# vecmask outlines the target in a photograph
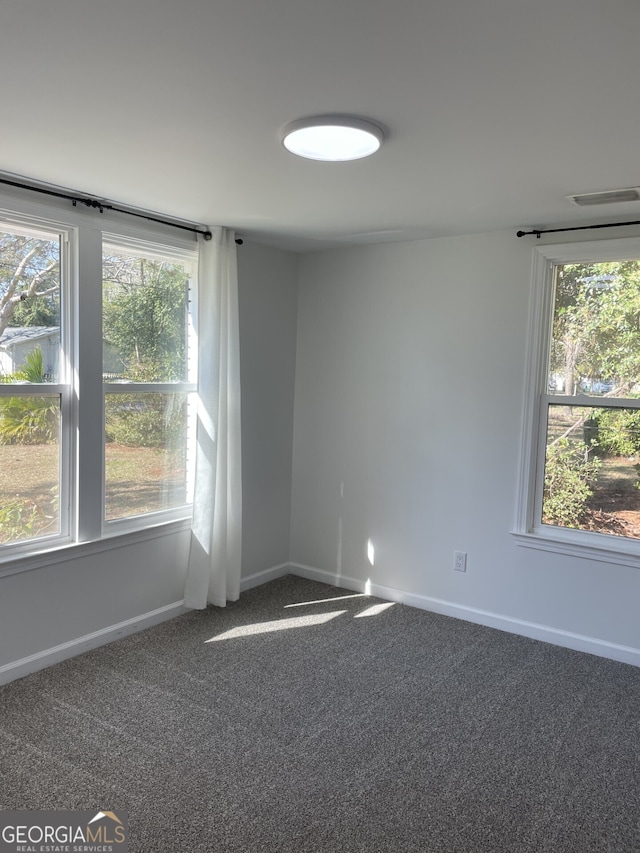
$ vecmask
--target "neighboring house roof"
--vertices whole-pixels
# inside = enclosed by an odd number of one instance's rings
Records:
[[[60,326],[32,326],[30,327],[7,327],[4,332],[0,335],[0,348],[5,349],[20,344],[44,339],[53,335],[59,335]]]

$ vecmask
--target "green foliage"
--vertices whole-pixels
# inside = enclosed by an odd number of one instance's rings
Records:
[[[0,505],[0,544],[11,543],[22,541],[52,532],[52,523],[57,519],[59,503],[59,490],[57,485],[50,489],[52,497],[51,502],[46,508],[50,514],[40,505],[33,500],[17,496],[11,499],[3,499]]]
[[[186,379],[187,278],[182,265],[121,255],[109,255],[104,258],[103,289],[103,338],[116,349],[125,368],[123,375],[136,381],[171,381]]]
[[[59,294],[27,299],[16,304],[13,314],[9,322],[9,326],[20,326],[24,327],[39,326],[58,326],[60,322],[60,303]]]
[[[640,452],[640,410],[626,409],[602,409],[595,412],[589,422],[593,430],[592,437],[596,446],[597,455],[632,457]]]
[[[27,396],[16,396],[0,397],[0,444],[33,444],[50,443],[57,439],[59,432],[59,398],[39,395]],[[45,381],[42,350],[38,347],[27,356],[25,366],[11,380],[32,383],[41,383]]]
[[[37,396],[30,397],[14,396],[0,398],[0,444],[34,444],[49,443],[56,440],[59,430],[59,409],[56,398]]]
[[[16,373],[15,378],[24,381],[31,383],[45,383],[44,359],[41,347],[36,347],[28,353],[25,359],[25,364],[21,370]]]
[[[183,398],[174,399],[173,395],[169,396],[160,394],[147,393],[135,395],[106,395],[106,441],[128,446],[158,448],[180,447],[184,445],[184,435],[186,420],[186,408]]]
[[[627,391],[640,379],[640,260],[591,264],[568,264],[558,268],[550,370],[564,375],[566,393],[572,393],[569,383],[579,388],[581,382],[595,379],[611,381],[618,388]]]
[[[3,500],[0,506],[0,543],[14,542],[31,538],[36,534],[39,528],[39,522],[42,518],[42,513],[32,501],[17,498],[9,500]]]
[[[572,442],[565,438],[561,438],[547,448],[543,502],[543,519],[545,523],[575,528],[579,527],[584,519],[587,508],[587,502],[592,493],[590,484],[596,479],[601,460],[594,458],[590,458],[581,442]]]

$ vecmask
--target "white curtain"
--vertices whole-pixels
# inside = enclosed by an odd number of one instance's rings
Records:
[[[184,603],[188,607],[202,609],[210,603],[220,606],[238,599],[240,590],[242,501],[241,472],[241,424],[237,266],[235,236],[233,231],[212,228],[213,239],[208,242],[199,236],[198,310],[198,402],[194,510]]]

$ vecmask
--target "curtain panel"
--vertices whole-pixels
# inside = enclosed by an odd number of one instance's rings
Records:
[[[241,456],[241,419],[237,261],[234,231],[214,227],[210,242],[199,236],[198,308],[198,394],[194,506],[184,603],[186,607],[202,609],[209,603],[219,606],[238,599],[240,590],[242,514]]]

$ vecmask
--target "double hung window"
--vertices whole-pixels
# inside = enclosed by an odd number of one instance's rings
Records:
[[[640,241],[632,239],[536,248],[530,332],[529,391],[525,416],[525,438],[516,534],[522,544],[630,564],[640,563]]]
[[[126,244],[110,236],[103,241],[102,322],[103,383],[105,420],[104,471],[104,520],[109,522],[182,507],[189,503],[191,491],[191,468],[190,437],[193,415],[190,400],[195,390],[195,366],[192,362],[193,314],[190,310],[194,260],[154,247]]]
[[[21,213],[0,213],[0,559],[15,558],[70,543],[95,540],[191,516],[194,415],[197,251],[194,244],[167,237],[166,228],[157,235],[147,230],[100,230],[102,219],[87,225],[81,216],[59,225],[54,221]]]

